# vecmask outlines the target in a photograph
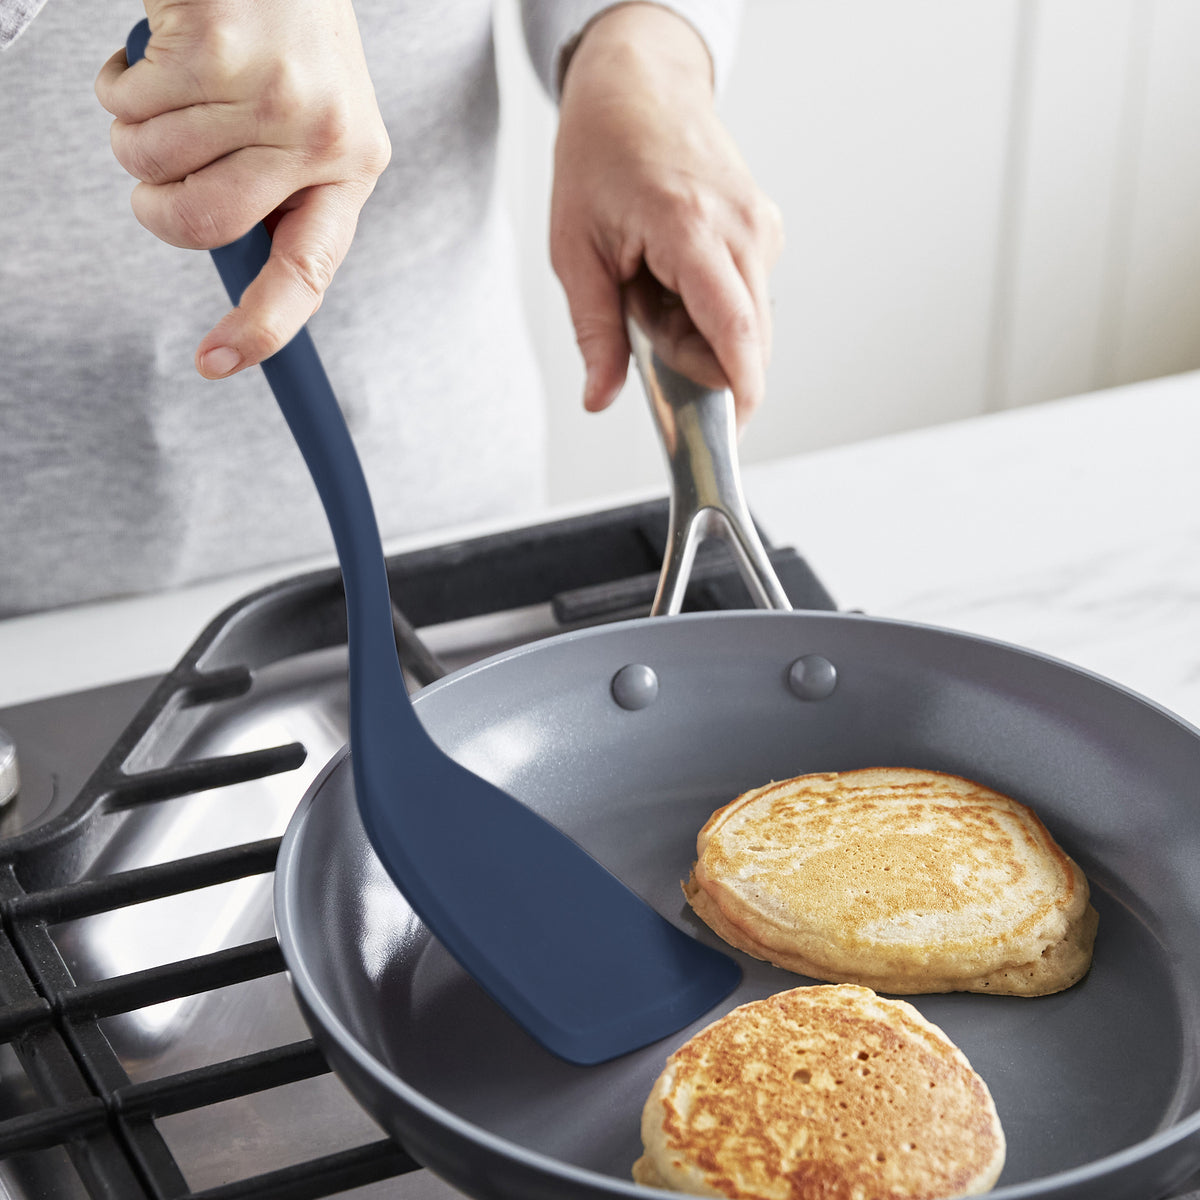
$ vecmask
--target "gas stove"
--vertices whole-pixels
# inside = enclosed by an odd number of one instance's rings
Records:
[[[279,837],[311,780],[347,739],[345,616],[339,573],[333,570],[296,577],[247,596],[217,616],[165,678],[136,680],[0,710],[0,796],[18,786],[0,818],[0,1195],[17,1198],[136,1200],[302,1200],[332,1196],[415,1199],[449,1192],[374,1125],[332,1075],[295,1006],[274,933],[270,886]],[[412,687],[505,648],[561,631],[648,613],[666,540],[667,504],[650,502],[412,552],[388,560],[398,649]],[[688,609],[749,607],[749,597],[726,550],[705,546],[693,572]],[[771,561],[796,608],[833,609],[831,597],[794,549],[771,549]]]

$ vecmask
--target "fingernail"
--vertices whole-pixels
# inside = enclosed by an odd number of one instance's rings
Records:
[[[233,372],[242,363],[242,357],[238,351],[229,346],[219,346],[208,351],[201,357],[200,364],[203,374],[210,377],[223,377]]]

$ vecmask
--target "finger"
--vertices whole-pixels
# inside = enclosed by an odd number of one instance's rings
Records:
[[[185,108],[206,98],[199,90],[197,71],[185,67],[178,51],[166,48],[162,34],[152,32],[142,60],[129,67],[123,47],[105,62],[94,83],[94,91],[102,106],[116,118],[128,124],[137,124],[163,112]],[[193,48],[190,54],[194,62],[197,51]]]
[[[750,222],[750,236],[740,242],[730,239],[734,260],[750,291],[757,312],[762,343],[764,368],[769,364],[773,345],[773,307],[768,286],[769,273],[776,263],[783,249],[784,235],[782,213],[770,198],[760,197],[757,220]]]
[[[115,115],[112,105],[119,104],[116,85],[121,76],[129,69],[125,49],[121,48],[112,54],[102,67],[94,83],[95,94],[104,108]]]
[[[679,295],[663,286],[643,263],[634,278],[621,289],[626,311],[638,324],[649,339],[658,357],[673,370],[704,387],[716,390],[728,388],[729,382],[711,348],[689,315]]]
[[[764,353],[756,303],[727,246],[720,242],[709,244],[707,250],[695,253],[677,266],[656,264],[651,254],[647,252],[647,263],[656,276],[680,295],[689,315],[715,355],[732,389],[739,422],[744,422],[760,404],[765,390]]]
[[[319,306],[352,241],[361,201],[353,201],[339,185],[322,185],[297,195],[274,227],[270,257],[258,276],[245,290],[238,305],[201,341],[196,354],[197,370],[207,378],[222,378],[267,359],[291,340]]]
[[[114,121],[110,130],[110,141],[115,157],[130,175],[143,182],[154,184],[176,183],[240,149],[254,145],[255,133],[251,120],[230,120],[230,105],[204,104],[166,112],[137,124]]]
[[[610,405],[622,387],[627,374],[630,350],[624,324],[620,286],[591,246],[585,246],[555,264],[566,295],[576,338],[585,366],[584,409],[597,413]]]
[[[749,292],[756,316],[764,371],[770,362],[773,344],[773,311],[768,284],[768,277],[761,258],[752,252],[742,255],[734,252],[734,262]]]
[[[212,249],[235,240],[280,206],[308,182],[299,175],[301,164],[284,150],[266,146],[251,146],[236,151],[179,180],[162,184],[138,183],[131,196],[133,210],[140,223],[161,239],[173,245],[194,249]]]

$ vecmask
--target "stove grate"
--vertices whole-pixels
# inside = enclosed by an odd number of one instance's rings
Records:
[[[50,933],[51,924],[272,870],[280,839],[270,839],[127,872],[26,893],[18,881],[19,858],[9,858],[0,877],[5,937],[0,943],[0,1036],[13,1047],[40,1107],[0,1121],[0,1155],[7,1156],[59,1146],[66,1149],[86,1195],[103,1200],[214,1200],[218,1197],[307,1200],[394,1177],[419,1165],[390,1141],[381,1141],[202,1191],[191,1190],[154,1122],[159,1118],[327,1073],[330,1067],[311,1039],[148,1081],[132,1082],[98,1024],[104,1018],[285,970],[277,942],[271,938],[108,979],[81,982],[73,979]],[[186,789],[206,789],[295,767],[299,748],[287,747],[152,773],[147,781],[134,777],[115,789],[104,786],[104,766],[79,796],[87,808],[104,807],[92,797],[137,794],[139,804],[181,794],[180,778],[187,780]]]

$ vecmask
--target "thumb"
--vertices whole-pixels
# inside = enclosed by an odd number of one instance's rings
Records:
[[[316,311],[352,240],[357,212],[339,196],[336,186],[328,185],[299,192],[273,228],[270,258],[257,277],[248,285],[239,302],[202,340],[196,352],[196,368],[207,378],[221,378],[271,357],[289,341]]]
[[[594,253],[588,252],[585,256],[558,266],[558,273],[565,292],[576,337],[586,370],[584,408],[597,413],[610,405],[623,385],[627,373],[630,351],[624,324],[621,292],[618,284]]]

